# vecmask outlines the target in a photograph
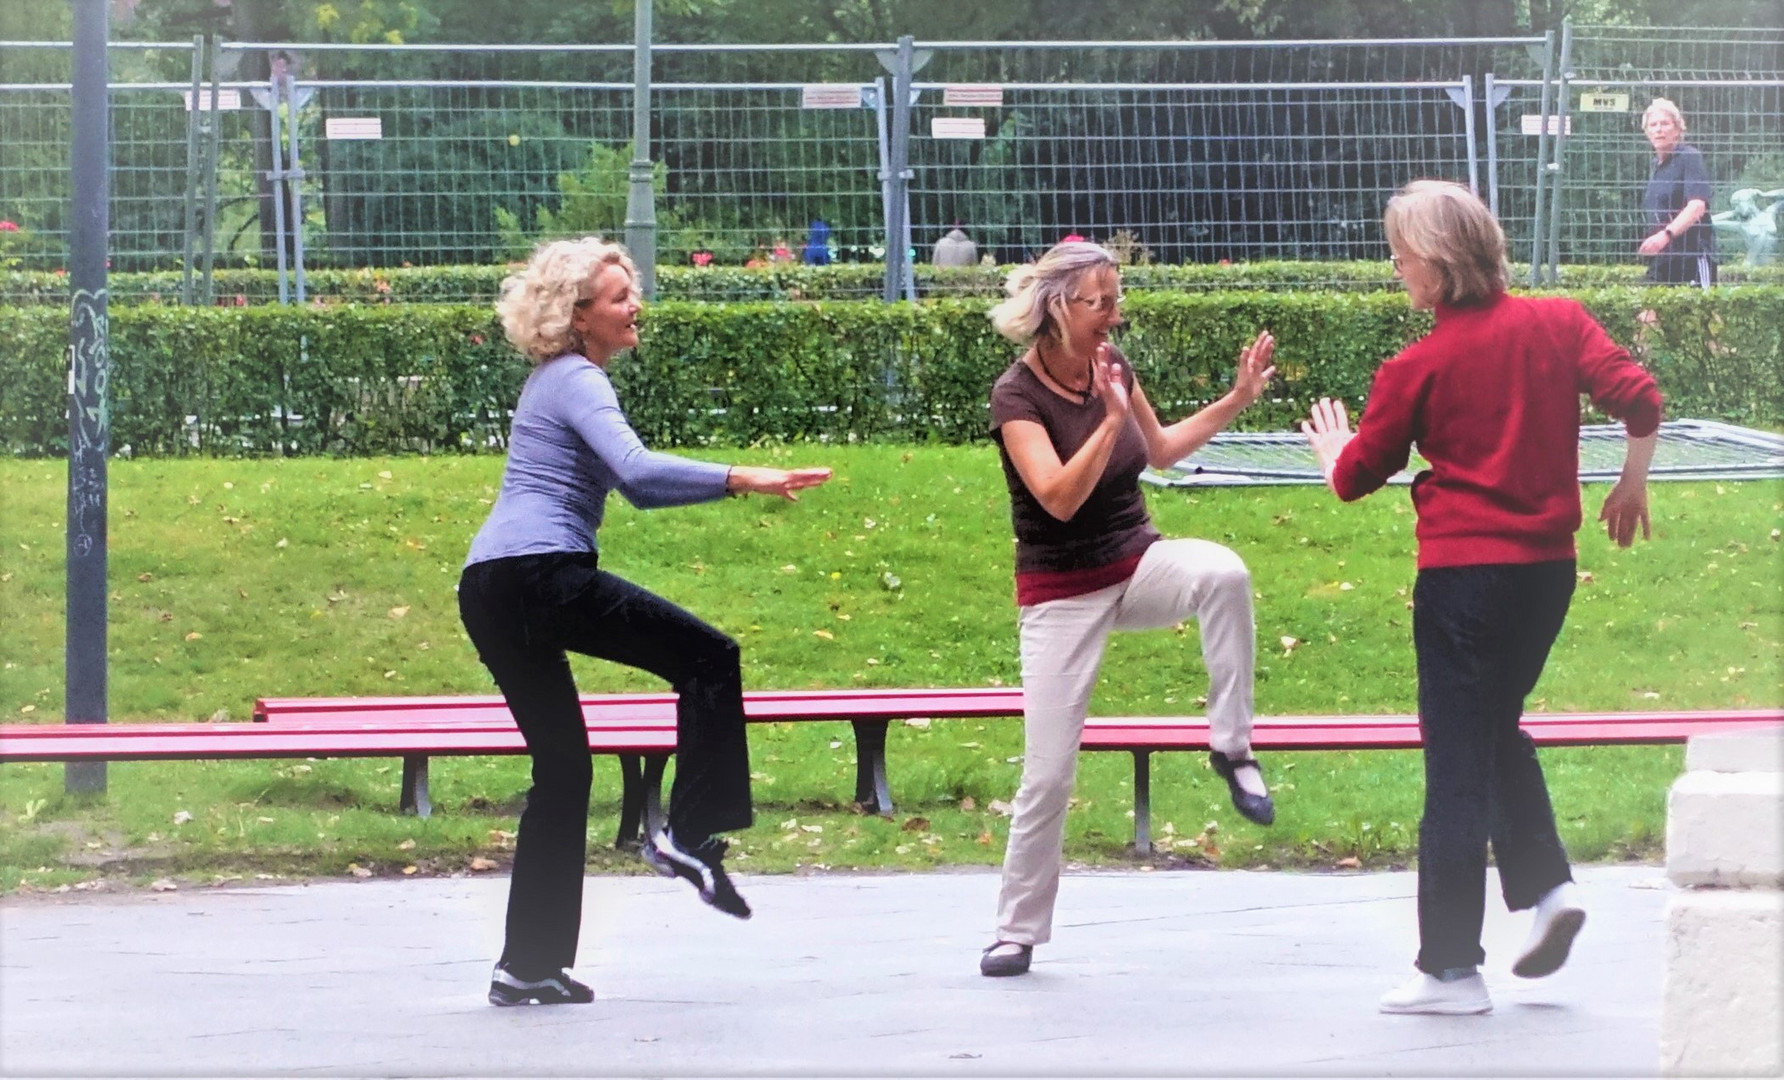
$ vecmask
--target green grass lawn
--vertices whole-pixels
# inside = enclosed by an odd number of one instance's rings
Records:
[[[458,623],[453,588],[467,544],[494,496],[502,461],[489,456],[371,460],[119,461],[111,464],[109,698],[112,721],[245,718],[255,696],[492,693]],[[685,605],[743,642],[745,685],[754,688],[1012,685],[1018,681],[1007,500],[991,447],[798,446],[714,453],[740,462],[833,465],[838,478],[795,505],[754,498],[642,514],[615,498],[602,534],[603,565]],[[400,766],[385,760],[111,764],[105,797],[66,797],[59,765],[0,766],[0,889],[42,888],[96,877],[205,880],[295,874],[450,872],[503,863],[527,780],[522,758],[435,760],[435,816],[425,822],[395,813]],[[1620,552],[1590,528],[1581,533],[1581,587],[1532,709],[1628,709],[1779,704],[1784,608],[1779,559],[1784,483],[1655,484],[1655,539]],[[1413,576],[1413,518],[1403,490],[1344,507],[1320,488],[1152,490],[1151,505],[1162,532],[1226,542],[1249,562],[1257,595],[1260,713],[1414,711],[1408,599]],[[1008,820],[991,807],[1012,797],[1019,772],[1020,723],[941,720],[893,730],[889,760],[898,813],[891,821],[852,812],[853,743],[846,724],[767,725],[751,729],[759,823],[738,837],[740,868],[915,867],[999,861]],[[1242,821],[1199,756],[1154,758],[1155,865],[1283,866],[1404,865],[1415,848],[1421,778],[1414,752],[1270,754],[1279,821],[1267,830]],[[9,722],[62,717],[65,466],[60,461],[0,461],[0,610],[4,611],[0,712]],[[1678,748],[1582,748],[1544,752],[1565,840],[1585,860],[1654,856],[1664,830],[1664,791],[1680,768]],[[1106,714],[1198,713],[1206,682],[1193,626],[1113,638],[1092,710]],[[1089,864],[1131,864],[1131,773],[1126,755],[1087,755],[1067,836],[1067,858]],[[586,692],[661,688],[651,677],[599,661],[576,661]],[[618,766],[598,759],[592,830],[604,842],[617,822]],[[597,842],[591,867],[633,867]],[[1586,491],[1589,522],[1605,489]]]

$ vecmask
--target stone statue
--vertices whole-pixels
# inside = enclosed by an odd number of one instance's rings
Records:
[[[1784,188],[1763,192],[1756,188],[1742,188],[1731,194],[1731,209],[1711,216],[1712,224],[1722,242],[1731,246],[1737,243],[1745,249],[1748,265],[1768,265],[1778,249],[1779,219],[1784,213]]]

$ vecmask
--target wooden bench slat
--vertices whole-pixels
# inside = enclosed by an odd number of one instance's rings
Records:
[[[427,815],[427,758],[432,755],[520,754],[526,749],[502,697],[488,696],[260,699],[252,723],[0,724],[0,761],[233,759],[401,756],[404,762],[402,807]],[[744,710],[750,722],[851,721],[857,738],[857,801],[884,812],[892,810],[883,753],[887,727],[894,720],[922,717],[988,718],[1021,716],[1021,688],[747,691]],[[582,700],[591,753],[619,755],[626,787],[622,802],[621,841],[637,836],[640,826],[660,819],[661,772],[676,743],[675,695],[666,693],[586,695]],[[1679,743],[1699,732],[1784,724],[1784,709],[1725,709],[1623,713],[1533,713],[1523,716],[1523,730],[1543,746]],[[1204,716],[1092,717],[1085,724],[1081,745],[1084,751],[1125,751],[1134,754],[1135,850],[1150,851],[1150,754],[1167,751],[1206,751],[1210,732]],[[1416,715],[1312,715],[1257,717],[1252,742],[1259,751],[1413,749],[1421,744]]]

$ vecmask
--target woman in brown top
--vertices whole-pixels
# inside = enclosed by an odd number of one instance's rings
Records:
[[[1122,322],[1119,272],[1111,254],[1095,243],[1063,242],[1007,279],[1008,298],[990,312],[997,330],[1026,350],[996,382],[991,395],[991,419],[1012,501],[1025,719],[1025,756],[1004,866],[996,942],[982,953],[981,972],[991,977],[1027,972],[1035,945],[1049,941],[1061,863],[1065,815],[1075,774],[1081,730],[1109,631],[1170,627],[1193,615],[1199,622],[1210,683],[1207,698],[1212,766],[1227,782],[1237,810],[1262,825],[1273,821],[1273,806],[1250,748],[1254,637],[1249,574],[1237,553],[1204,540],[1162,538],[1152,525],[1137,483],[1145,466],[1169,466],[1200,447],[1261,395],[1272,375],[1274,339],[1263,332],[1241,355],[1234,387],[1224,397],[1177,424],[1162,424],[1109,335]]]

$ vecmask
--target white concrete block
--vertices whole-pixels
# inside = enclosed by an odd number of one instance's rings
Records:
[[[1742,772],[1784,772],[1784,726],[1765,730],[1728,732],[1694,736],[1687,741],[1685,771]]]
[[[1784,1070],[1784,992],[1780,992],[1784,962],[1784,894],[1772,891],[1734,890],[1693,890],[1676,895],[1668,906],[1665,966],[1660,1032],[1660,1070],[1666,1076],[1779,1076]]]
[[[1698,771],[1683,774],[1669,790],[1666,845],[1668,877],[1680,886],[1778,887],[1784,884],[1784,774],[1773,772],[1745,772],[1733,773]]]

